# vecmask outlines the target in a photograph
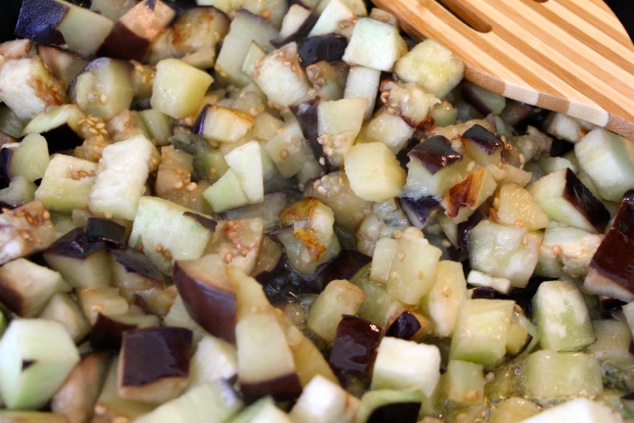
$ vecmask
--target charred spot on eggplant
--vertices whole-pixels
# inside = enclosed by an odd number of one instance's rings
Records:
[[[90,242],[104,242],[108,244],[108,246],[116,248],[123,248],[126,246],[125,227],[111,220],[100,218],[92,217],[88,219],[86,230],[87,240]]]
[[[335,372],[339,374],[347,374],[355,376],[363,380],[367,380],[370,378],[373,365],[377,355],[378,349],[382,335],[382,331],[380,327],[365,319],[351,315],[344,315],[338,325],[335,338],[329,358],[329,363]]]
[[[307,66],[323,60],[329,62],[337,61],[342,59],[345,50],[347,46],[347,40],[344,36],[337,34],[328,34],[309,37],[298,43],[298,51],[302,66]]]
[[[566,169],[566,182],[563,197],[576,207],[597,230],[602,232],[610,219],[610,214],[606,207],[600,202],[569,168]]]
[[[462,159],[463,155],[452,149],[450,141],[445,137],[441,135],[437,135],[431,137],[415,146],[407,155],[412,159],[416,159],[432,174],[434,174],[443,168],[452,164]]]
[[[422,327],[418,319],[409,311],[403,311],[386,330],[385,336],[394,337],[407,340],[411,339],[420,329]]]

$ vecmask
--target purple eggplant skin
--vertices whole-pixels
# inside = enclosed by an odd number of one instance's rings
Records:
[[[336,170],[330,163],[328,159],[324,153],[322,145],[318,141],[318,106],[321,100],[318,96],[303,103],[295,105],[291,105],[290,109],[297,119],[306,140],[315,158],[325,169],[326,173]]]
[[[125,248],[127,244],[126,241],[125,227],[111,220],[100,218],[92,217],[88,219],[86,227],[87,238],[89,242],[105,242],[109,247],[120,248]]]
[[[30,39],[38,43],[52,45],[61,46],[65,44],[65,39],[57,27],[61,22],[69,11],[69,7],[61,3],[54,0],[24,0],[22,4],[14,32],[17,36]]]
[[[329,282],[336,279],[343,279],[350,280],[365,266],[371,262],[371,257],[354,250],[342,250],[336,258],[320,266],[317,271],[312,286],[314,289],[314,293],[321,293]]]
[[[338,34],[326,34],[322,35],[309,37],[299,42],[298,47],[298,53],[300,57],[301,65],[305,67],[323,60],[329,62],[333,62],[341,60],[347,46],[347,38]]]
[[[8,187],[10,182],[11,178],[9,174],[9,166],[11,159],[12,153],[13,153],[12,149],[8,148],[2,148],[0,151],[0,189],[3,188]]]
[[[393,403],[384,404],[375,408],[368,417],[367,423],[413,423],[417,422],[421,406],[421,402],[395,402]]]
[[[418,319],[409,311],[403,311],[387,329],[385,336],[388,336],[408,340],[412,338],[420,329],[421,325]]]
[[[66,257],[82,259],[88,257],[93,254],[106,248],[106,244],[100,241],[94,242],[90,242],[84,229],[85,228],[75,228],[57,240],[45,252],[45,257],[48,255],[57,255]]]
[[[634,189],[625,193],[615,217],[612,225],[606,234],[590,262],[590,271],[595,272],[612,282],[624,288],[628,291],[634,293],[634,268],[631,264],[634,260]]]
[[[283,375],[276,378],[264,381],[252,382],[240,382],[240,390],[247,404],[250,404],[262,398],[271,395],[276,401],[281,402],[295,400],[301,394],[302,388],[297,372],[292,374]]]
[[[477,95],[473,91],[473,87],[469,84],[461,84],[460,89],[460,93],[463,99],[472,106],[474,107],[477,112],[485,116],[490,114],[492,112],[487,105],[483,103]]]
[[[137,325],[125,323],[117,320],[116,317],[110,317],[99,313],[89,335],[89,340],[91,348],[96,351],[113,351],[118,352],[121,347],[122,337],[124,332],[137,329]]]
[[[493,154],[495,152],[504,148],[504,142],[495,134],[478,124],[476,124],[463,133],[462,138],[472,141],[478,145],[489,155]]]
[[[400,197],[398,200],[401,207],[412,225],[420,229],[423,228],[440,208],[440,202],[436,199],[432,197],[423,197],[417,200],[412,199],[408,197]]]
[[[192,318],[206,330],[213,335],[221,338],[230,343],[235,343],[236,309],[236,296],[234,292],[226,287],[216,283],[212,280],[194,269],[188,266],[186,261],[176,261],[173,272],[173,279],[179,293],[183,300],[186,309]]]
[[[165,377],[188,377],[193,335],[191,330],[178,327],[154,327],[124,332],[122,340],[122,355],[120,359],[123,360],[122,385],[127,386],[141,386],[155,381]]]
[[[279,48],[291,42],[300,42],[306,38],[314,26],[320,16],[312,12],[295,32],[291,34],[285,38],[277,40],[272,40],[271,43],[274,47]]]
[[[445,137],[441,135],[437,135],[431,137],[415,146],[408,154],[410,160],[418,160],[432,175],[445,167],[450,165],[462,159],[463,155],[451,148],[451,142]]]
[[[344,315],[338,325],[335,338],[329,358],[329,363],[333,369],[339,376],[344,375],[344,379],[348,375],[358,378],[364,382],[370,379],[372,368],[376,359],[379,345],[383,335],[380,327],[365,319],[351,315]]]
[[[603,205],[577,177],[568,167],[566,174],[566,182],[563,195],[565,199],[578,209],[597,230],[599,232],[603,232],[610,218],[610,214],[606,207]]]
[[[96,55],[125,60],[134,60],[141,61],[148,51],[151,44],[150,40],[139,36],[133,32],[119,21],[113,28],[97,51]]]
[[[128,273],[135,273],[156,282],[157,286],[162,286],[164,279],[163,273],[158,268],[147,256],[131,247],[120,249],[112,249],[111,252],[114,260],[119,264],[125,268]]]

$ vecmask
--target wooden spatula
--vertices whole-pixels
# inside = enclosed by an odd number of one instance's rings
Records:
[[[405,31],[415,38],[434,38],[449,48],[464,61],[466,66],[465,77],[476,84],[513,99],[587,120],[634,140],[634,47],[622,25],[603,0],[445,0],[441,3],[435,0],[374,0],[375,5],[393,13]]]

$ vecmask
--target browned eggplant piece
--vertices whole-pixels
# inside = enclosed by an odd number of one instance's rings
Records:
[[[615,298],[627,302],[634,300],[634,268],[631,264],[634,260],[634,190],[626,192],[621,202],[612,225],[606,234],[591,260],[588,274],[585,278],[583,288],[590,293]]]
[[[348,315],[344,315],[338,326],[332,349],[329,358],[329,363],[339,378],[345,382],[351,377],[356,378],[364,382],[370,379],[374,362],[376,358],[380,341],[382,337],[382,331],[380,327],[365,319],[356,316]]]
[[[98,56],[105,56],[120,59],[141,61],[147,53],[151,44],[169,24],[175,15],[175,11],[164,2],[160,0],[143,0],[121,16],[97,52]]]
[[[187,384],[192,344],[192,333],[189,329],[174,327],[157,327],[124,332],[118,370],[118,393],[121,398],[138,401],[154,403],[161,403],[177,397],[181,394]]]
[[[208,332],[229,342],[235,343],[236,307],[236,295],[230,282],[224,274],[224,263],[208,258],[185,261],[176,261],[173,273],[174,282],[190,316]]]
[[[51,410],[56,413],[63,415],[68,419],[69,423],[80,423],[90,421],[93,415],[94,407],[102,387],[105,381],[112,358],[112,354],[108,352],[92,352],[83,357],[69,375],[64,383],[56,393],[51,401]]]

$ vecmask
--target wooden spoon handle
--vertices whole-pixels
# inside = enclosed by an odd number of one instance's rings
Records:
[[[475,83],[512,99],[560,112],[595,123],[634,140],[634,47],[621,24],[602,0],[551,0],[543,3],[535,0],[442,0],[446,7],[433,0],[375,0],[376,5],[393,13],[398,19],[403,29],[416,39],[428,37],[434,38],[447,46],[464,61],[466,66],[465,77]],[[463,23],[446,8],[450,8],[464,20],[472,23],[471,27]]]

